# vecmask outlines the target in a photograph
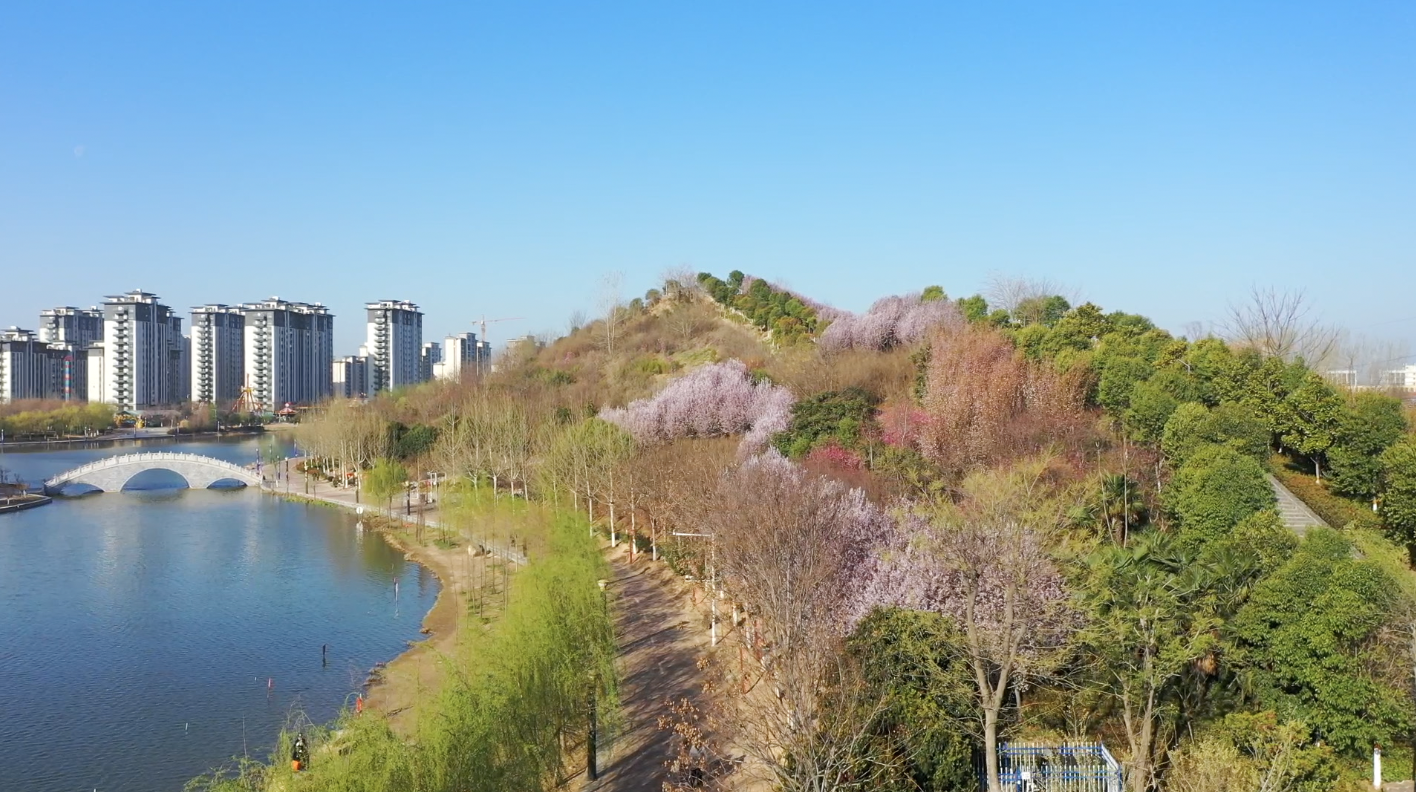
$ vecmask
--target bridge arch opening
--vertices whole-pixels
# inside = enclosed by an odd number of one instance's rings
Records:
[[[248,486],[244,481],[231,477],[214,480],[207,488],[209,489],[226,490],[242,489]]]
[[[136,473],[122,485],[122,491],[137,491],[182,489],[191,488],[188,480],[180,474],[164,468],[152,468]]]
[[[105,491],[100,488],[85,482],[68,482],[56,492],[52,492],[49,494],[57,494],[63,497],[81,497],[101,493]]]

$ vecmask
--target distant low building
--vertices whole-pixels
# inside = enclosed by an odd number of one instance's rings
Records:
[[[1400,369],[1391,370],[1385,373],[1383,384],[1388,387],[1395,387],[1407,389],[1416,389],[1416,364],[1412,364]]]

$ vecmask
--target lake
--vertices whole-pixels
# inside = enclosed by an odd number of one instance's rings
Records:
[[[246,489],[186,490],[172,473],[150,472],[135,479],[124,492],[87,495],[0,517],[0,790],[7,792],[165,792],[243,752],[264,760],[282,724],[299,721],[326,722],[360,690],[370,668],[393,658],[419,637],[420,623],[438,595],[438,580],[375,535],[357,530],[354,515],[332,508],[301,504]],[[181,450],[245,464],[256,460],[261,440],[249,439],[16,451],[0,454],[0,466],[33,483],[100,457],[150,450]]]

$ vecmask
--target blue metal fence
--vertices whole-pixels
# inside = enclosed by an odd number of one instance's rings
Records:
[[[1043,743],[1039,742],[1004,742],[998,746],[999,778],[1003,788],[1009,792],[1124,792],[1124,783],[1121,766],[1100,742]],[[979,772],[980,790],[986,790],[986,774],[981,766]]]

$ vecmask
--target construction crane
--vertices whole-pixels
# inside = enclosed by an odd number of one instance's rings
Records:
[[[484,343],[488,343],[486,324],[507,321],[513,321],[522,320],[522,317],[515,317],[488,319],[484,315],[479,319],[473,319],[474,324],[479,325],[480,331],[479,339]]]

